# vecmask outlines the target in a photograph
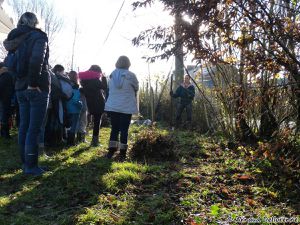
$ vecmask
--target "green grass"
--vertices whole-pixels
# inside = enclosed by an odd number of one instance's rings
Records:
[[[222,150],[213,138],[200,136],[196,133],[156,128],[155,132],[172,136],[175,143],[175,149],[179,159],[175,161],[168,161],[162,160],[149,163],[128,160],[122,163],[106,159],[105,156],[110,129],[101,128],[101,139],[102,147],[94,148],[85,143],[69,148],[51,149],[51,158],[41,157],[40,164],[50,167],[50,171],[39,177],[24,176],[21,171],[16,138],[8,142],[0,139],[0,225],[61,225],[78,224],[82,225],[101,224],[171,224],[215,224],[219,221],[224,221],[229,217],[236,218],[242,216],[249,218],[280,216],[290,217],[299,215],[300,192],[297,188],[297,179],[285,172],[273,162],[266,160],[249,158],[248,154],[256,149],[247,150],[247,147],[240,148],[236,151]],[[130,134],[131,147],[140,131],[147,131],[145,127],[131,127]],[[252,179],[239,179],[240,175],[246,175]]]

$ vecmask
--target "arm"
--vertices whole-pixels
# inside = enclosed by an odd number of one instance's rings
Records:
[[[29,81],[28,85],[31,87],[38,87],[38,79],[40,74],[42,70],[42,68],[46,54],[47,50],[47,39],[45,38],[40,38],[35,41],[33,45],[32,52],[31,56],[29,60],[28,75]]]
[[[105,76],[103,76],[101,80],[101,89],[103,89],[106,93],[107,91],[107,80]]]
[[[192,99],[195,97],[195,88],[193,85],[189,92],[189,96],[191,100]]]
[[[176,98],[181,96],[180,91],[180,85],[176,90],[174,94],[172,94],[172,97]]]
[[[131,83],[134,90],[136,93],[139,89],[139,83],[135,74],[132,73],[132,76],[130,80],[131,80]]]

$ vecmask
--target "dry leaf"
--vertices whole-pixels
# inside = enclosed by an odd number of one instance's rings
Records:
[[[249,198],[247,198],[246,201],[248,204],[249,205],[252,207],[256,205],[256,203],[253,199]]]

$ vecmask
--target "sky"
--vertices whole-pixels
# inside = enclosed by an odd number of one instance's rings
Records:
[[[61,30],[57,35],[50,51],[51,62],[60,63],[68,70],[70,66],[75,29],[75,22],[77,19],[77,36],[75,46],[74,69],[81,71],[85,71],[93,64],[98,64],[107,75],[111,73],[115,67],[115,63],[120,55],[127,55],[131,61],[131,70],[139,76],[146,77],[150,70],[150,74],[167,74],[174,60],[165,61],[160,61],[149,65],[142,57],[156,54],[145,47],[137,47],[133,46],[131,40],[135,37],[142,31],[158,25],[169,26],[174,23],[174,19],[165,11],[163,11],[163,6],[158,3],[149,8],[138,9],[134,12],[131,3],[135,0],[126,0],[118,18],[106,42],[105,40],[122,4],[123,0],[46,0],[53,1],[57,15],[63,17],[64,24]]]

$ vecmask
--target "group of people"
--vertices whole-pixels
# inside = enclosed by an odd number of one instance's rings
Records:
[[[9,119],[11,112],[11,103],[12,95],[16,96],[19,111],[18,140],[23,172],[32,175],[40,175],[46,171],[38,165],[39,148],[43,148],[44,143],[47,138],[56,138],[52,143],[64,137],[69,145],[75,144],[75,136],[84,142],[87,123],[87,111],[93,118],[93,136],[91,146],[99,146],[99,132],[102,114],[106,112],[110,118],[111,124],[111,132],[107,157],[111,159],[119,149],[119,160],[125,160],[127,148],[128,131],[132,114],[138,113],[137,102],[137,94],[139,87],[139,83],[135,74],[129,71],[131,64],[128,56],[120,56],[115,64],[116,69],[110,74],[108,83],[99,65],[92,65],[86,72],[71,71],[67,73],[62,65],[55,65],[51,70],[48,62],[49,56],[49,50],[47,34],[37,28],[38,20],[34,13],[26,12],[20,18],[16,28],[11,31],[3,43],[8,53],[4,63],[0,64],[0,85],[7,89],[5,92],[1,91],[0,101],[2,110],[1,123],[1,136],[9,136]],[[66,126],[69,130],[64,134]]]
[[[99,146],[99,132],[102,115],[106,111],[111,123],[111,133],[106,157],[110,159],[119,151],[118,159],[122,161],[126,158],[126,154],[128,147],[128,132],[132,115],[138,113],[137,95],[139,88],[139,83],[135,74],[129,71],[131,64],[128,56],[120,56],[115,65],[115,69],[107,80],[99,65],[92,65],[87,71],[81,72],[72,71],[66,72],[64,67],[58,63],[51,69],[48,62],[49,56],[48,35],[38,28],[38,19],[34,13],[26,12],[20,18],[16,28],[9,33],[3,44],[8,53],[3,63],[0,63],[0,96],[1,122],[1,137],[10,138],[9,131],[9,119],[12,113],[11,103],[15,96],[14,104],[18,110],[18,140],[23,172],[32,175],[40,175],[46,171],[38,165],[38,156],[47,144],[59,143],[65,140],[70,146],[75,144],[75,140],[84,142],[88,120],[88,115],[92,115],[93,129],[92,146]],[[180,97],[181,99],[176,118],[180,120],[183,109],[187,109],[188,120],[191,120],[191,103],[196,93],[187,76],[186,76],[182,85],[178,87],[175,93],[171,92],[171,96],[175,98]]]

